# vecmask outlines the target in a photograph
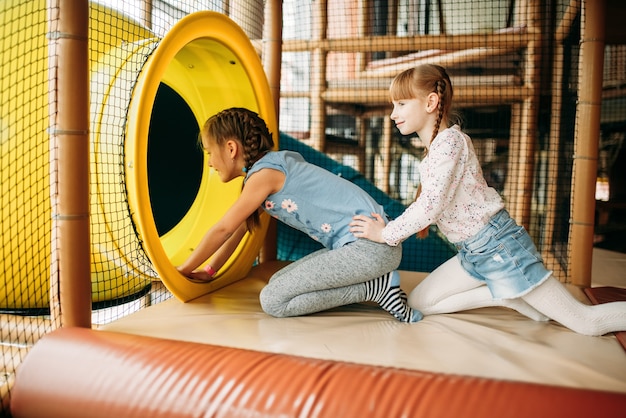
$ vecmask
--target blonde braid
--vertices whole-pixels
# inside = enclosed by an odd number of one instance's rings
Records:
[[[446,84],[444,80],[437,80],[435,83],[435,92],[438,96],[439,99],[438,104],[438,112],[437,117],[432,135],[430,141],[431,144],[438,134],[443,117],[445,108],[444,103],[444,95]],[[417,238],[423,239],[428,236],[429,228],[427,227],[417,232]],[[418,198],[421,192],[421,183],[416,192],[415,201]]]
[[[432,142],[438,134],[443,117],[444,113],[444,95],[446,84],[444,80],[438,80],[435,84],[435,92],[438,96],[439,99],[438,104],[438,113],[433,132],[430,140],[431,144]]]
[[[392,81],[390,88],[390,97],[392,101],[395,101],[425,97],[434,91],[438,96],[438,111],[432,135],[430,139],[429,143],[433,142],[441,129],[441,125],[444,121],[449,122],[449,116],[452,103],[453,89],[450,79],[445,69],[441,66],[433,64],[423,64],[418,66],[404,71],[398,74]],[[428,234],[428,226],[416,234],[420,238],[425,238]],[[417,200],[422,191],[421,183],[416,192],[415,200]],[[424,156],[428,153],[426,149]]]

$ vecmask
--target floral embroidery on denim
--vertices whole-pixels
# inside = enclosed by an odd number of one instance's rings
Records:
[[[332,227],[331,225],[327,223],[323,223],[321,226],[321,231],[325,233],[330,233],[332,231]]]
[[[282,201],[281,206],[283,209],[287,210],[288,213],[290,213],[298,210],[298,208],[297,204],[290,199],[286,199]]]
[[[266,200],[264,204],[264,208],[267,210],[273,210],[275,206],[275,203],[273,201],[267,200]]]

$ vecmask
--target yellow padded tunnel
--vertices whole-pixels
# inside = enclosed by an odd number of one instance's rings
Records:
[[[276,119],[267,81],[258,56],[246,35],[231,19],[214,12],[199,12],[182,19],[161,39],[129,17],[94,2],[90,4],[91,155],[92,297],[94,302],[122,300],[140,292],[153,280],[160,279],[181,300],[189,300],[239,279],[250,270],[262,243],[269,219],[263,218],[262,228],[246,236],[238,250],[218,274],[215,282],[205,285],[191,284],[173,268],[184,259],[206,230],[213,224],[238,196],[242,183],[222,184],[209,170],[197,142],[199,127],[209,116],[226,107],[243,106],[259,112],[273,132],[277,134]],[[46,309],[49,304],[50,251],[50,207],[47,74],[46,1],[18,2],[9,0],[0,17],[3,26],[13,34],[6,42],[2,57],[11,61],[1,69],[2,90],[0,124],[2,215],[0,271],[0,310]]]
[[[48,131],[49,121],[47,16],[45,0],[5,0],[0,9],[0,20],[3,30],[1,50],[2,56],[0,71],[0,197],[1,201],[0,234],[2,253],[0,260],[0,311],[45,312],[49,307],[49,299],[52,228],[51,215],[50,186],[51,154]],[[97,242],[92,253],[92,281],[92,301],[102,302],[126,298],[138,293],[150,285],[151,277],[144,275],[129,275],[118,254],[100,253]],[[96,59],[108,49],[154,37],[150,31],[124,15],[95,3],[90,3],[90,29],[89,50],[92,60]],[[110,25],[111,20],[117,22],[122,28]]]
[[[190,253],[209,227],[215,223],[239,196],[242,178],[223,185],[216,173],[209,170],[197,141],[200,127],[208,117],[228,107],[246,107],[258,112],[266,121],[271,132],[277,135],[276,116],[268,82],[259,57],[244,31],[225,15],[210,11],[193,13],[184,18],[170,30],[147,60],[137,80],[130,103],[125,145],[126,186],[134,223],[143,247],[162,281],[175,296],[185,302],[244,277],[252,266],[260,250],[269,221],[269,217],[263,216],[260,228],[246,235],[233,255],[210,284],[196,284],[188,281],[175,269]],[[183,189],[194,186],[194,173],[201,174],[197,186],[185,197]],[[164,209],[168,201],[176,214]],[[186,171],[190,174],[176,177],[178,171]],[[185,145],[185,134],[189,142]]]

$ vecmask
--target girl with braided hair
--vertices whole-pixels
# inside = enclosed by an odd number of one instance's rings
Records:
[[[355,236],[394,246],[435,224],[459,252],[427,276],[409,295],[408,302],[409,306],[425,315],[457,312],[470,309],[492,306],[503,306],[511,308],[537,321],[554,320],[577,333],[595,336],[626,329],[626,302],[617,302],[591,306],[578,302],[547,268],[526,230],[511,218],[496,190],[488,186],[484,178],[470,138],[456,125],[449,126],[453,93],[451,82],[444,68],[436,65],[426,64],[404,71],[396,76],[390,85],[390,95],[393,106],[391,118],[403,135],[416,133],[425,145],[427,153],[419,167],[421,190],[413,203],[398,218],[387,223],[377,214],[354,216],[351,229]]]
[[[180,273],[196,283],[209,282],[235,249],[246,232],[258,224],[259,211],[264,210],[272,216],[290,226],[306,233],[325,247],[294,262],[274,274],[260,293],[261,306],[266,313],[276,317],[300,316],[344,305],[368,301],[375,302],[401,322],[417,322],[422,318],[421,313],[407,306],[407,294],[401,291],[399,274],[396,270],[401,260],[401,248],[357,238],[348,230],[353,215],[375,213],[386,218],[385,210],[363,190],[354,184],[322,168],[306,162],[300,154],[290,151],[273,151],[274,141],[263,119],[256,113],[244,108],[231,108],[222,111],[208,119],[201,132],[202,147],[209,153],[208,165],[217,172],[222,182],[228,182],[240,176],[245,176],[241,195],[220,220],[207,231],[198,245],[183,264],[177,267]],[[208,259],[210,264],[203,269],[195,270]]]

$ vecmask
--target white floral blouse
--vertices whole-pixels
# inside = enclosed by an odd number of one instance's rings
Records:
[[[478,232],[504,205],[500,196],[496,190],[488,186],[484,178],[470,138],[455,125],[440,132],[432,142],[426,156],[419,167],[422,190],[420,196],[396,219],[388,223],[383,230],[382,237],[390,245],[395,245],[432,224],[436,224],[449,241],[454,243],[466,240]]]

